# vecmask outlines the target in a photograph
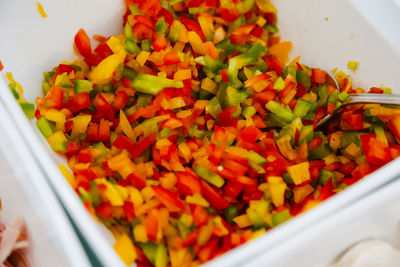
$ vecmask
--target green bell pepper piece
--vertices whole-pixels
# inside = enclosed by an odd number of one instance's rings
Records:
[[[267,160],[256,152],[255,152],[251,150],[251,151],[248,152],[248,160],[251,162],[253,162],[259,165],[261,165],[267,162]]]
[[[126,66],[125,66],[122,73],[122,77],[123,77],[132,81],[135,78],[137,74],[137,72],[130,68]]]
[[[233,222],[233,218],[235,218],[237,216],[238,212],[237,206],[232,204],[231,206],[225,209],[224,208],[225,219],[226,219],[228,223],[232,224]]]
[[[232,106],[237,106],[244,102],[248,97],[249,96],[249,92],[247,91],[239,90],[230,86],[229,85],[226,89],[226,96],[224,104],[227,106],[231,107]]]
[[[332,149],[328,143],[324,143],[326,144],[321,144],[321,145],[315,148],[310,150],[308,156],[309,160],[318,160],[323,158],[329,155],[332,151]]]
[[[275,90],[280,91],[284,89],[285,87],[285,82],[282,77],[279,76],[276,80],[273,86],[273,90],[274,88]]]
[[[236,9],[240,14],[244,14],[251,10],[253,7],[255,3],[255,1],[253,0],[243,0],[245,1],[241,1],[237,4],[236,5]]]
[[[331,177],[333,183],[335,186],[336,188],[336,174],[334,172],[328,171],[324,169],[321,169],[318,180],[320,185],[324,186],[328,181]]]
[[[129,8],[131,12],[132,16],[139,15],[143,15],[143,14],[140,10],[138,4],[132,4],[134,5],[129,5]]]
[[[189,14],[194,15],[192,16],[196,16],[199,13],[205,13],[206,11],[206,9],[205,8],[197,7],[193,7],[188,9]]]
[[[65,73],[61,75],[61,77],[60,86],[66,88],[73,88],[73,86],[68,76]]]
[[[194,124],[188,129],[188,133],[190,137],[195,137],[201,139],[203,139],[207,134],[207,132],[199,130],[198,131],[198,127],[197,124]]]
[[[301,145],[304,141],[308,143],[312,141],[314,133],[313,126],[314,125],[307,125],[303,127],[303,128],[300,132],[299,144]]]
[[[78,79],[74,80],[74,89],[75,93],[78,93],[89,92],[93,90],[93,83],[87,80],[81,80]]]
[[[225,181],[222,177],[215,173],[210,171],[206,168],[202,166],[196,164],[194,170],[196,174],[209,183],[217,187],[221,187],[224,185]]]
[[[298,117],[303,118],[309,111],[312,106],[312,103],[308,101],[301,99],[299,99],[295,107],[294,111],[294,115]]]
[[[233,52],[238,52],[243,53],[247,51],[248,50],[248,46],[243,46],[236,44],[231,43],[230,38],[228,37],[223,40],[219,42],[215,45],[216,47],[222,50],[227,54],[229,55],[235,53]]]
[[[8,84],[9,87],[12,93],[17,100],[20,98],[19,93],[17,91],[15,86],[11,84]]]
[[[288,125],[288,123],[277,116],[273,113],[268,113],[265,119],[265,123],[266,123],[268,127],[275,128],[277,127],[280,128],[284,127]]]
[[[267,109],[279,118],[285,121],[285,122],[289,122],[293,121],[296,117],[291,110],[287,109],[283,107],[278,103],[274,101],[269,101],[265,106]]]
[[[228,30],[228,35],[238,28],[246,23],[246,20],[244,16],[242,14],[240,17],[236,19],[233,23],[229,25]]]
[[[297,70],[296,75],[296,79],[303,87],[307,89],[310,88],[311,84],[311,79],[309,75],[308,75],[306,71],[302,70]]]
[[[157,244],[156,244],[151,241],[149,241],[143,244],[140,244],[141,248],[142,248],[143,252],[150,262],[151,262],[154,266],[157,253],[158,248]]]
[[[144,39],[146,40],[142,40],[141,43],[141,49],[144,51],[150,52],[151,50],[152,45],[151,40],[150,40]]]
[[[90,184],[90,188],[89,192],[92,205],[95,207],[96,207],[102,204],[102,199],[96,183],[93,181],[91,181]]]
[[[126,38],[128,39],[125,39],[124,44],[125,50],[130,54],[139,54],[141,52],[140,48],[139,48],[134,40],[130,38]]]
[[[168,24],[165,21],[164,17],[161,17],[157,22],[154,28],[155,31],[160,35],[165,35],[167,32],[169,28]]]
[[[124,27],[124,35],[125,35],[127,39],[131,39],[133,38],[132,27],[129,23],[126,23]]]
[[[239,87],[242,86],[242,82],[238,79],[238,75],[239,69],[245,66],[252,64],[257,63],[258,59],[265,51],[264,47],[260,44],[258,43],[253,46],[245,53],[234,57],[229,60],[229,62],[227,74],[231,85],[235,87]]]
[[[34,104],[28,103],[20,103],[20,105],[24,113],[28,118],[30,120],[34,118],[35,116],[35,108]]]
[[[273,226],[277,226],[287,221],[292,218],[288,210],[284,210],[284,211],[277,213],[272,214],[272,222]]]
[[[139,72],[132,82],[131,85],[136,91],[141,92],[147,94],[156,95],[161,92],[164,88],[168,87],[181,88],[184,86],[182,81],[178,81],[159,77],[154,75],[140,73]]]
[[[296,77],[297,68],[294,66],[287,66],[282,72],[282,76],[284,80],[287,76],[289,73],[293,78],[297,78]]]
[[[217,119],[219,114],[222,112],[222,109],[218,99],[218,97],[213,97],[208,103],[206,107],[206,113],[208,113],[212,115],[215,119]]]
[[[242,113],[243,117],[247,119],[248,120],[252,118],[256,113],[257,112],[255,108],[252,106],[247,106],[243,108]]]
[[[54,129],[55,127],[54,123],[49,121],[43,116],[36,122],[37,127],[44,137],[47,138],[54,133]]]

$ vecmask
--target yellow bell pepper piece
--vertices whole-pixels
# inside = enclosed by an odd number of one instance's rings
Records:
[[[48,16],[45,11],[41,3],[37,2],[36,2],[38,10],[38,11],[42,17],[42,18],[46,18]]]
[[[117,36],[113,36],[106,42],[109,47],[112,51],[114,53],[119,53],[123,51],[125,51],[124,46],[121,41],[120,38],[116,37]]]
[[[136,241],[139,242],[146,243],[148,240],[146,228],[143,224],[139,224],[135,226],[133,230],[133,234]]]
[[[273,4],[271,4],[269,0],[256,0],[256,4],[260,10],[266,13],[277,13],[277,9],[275,8]]]
[[[293,160],[298,157],[298,156],[297,152],[293,149],[290,143],[291,138],[290,135],[286,134],[277,140],[277,142],[276,142],[279,149],[283,156],[290,160]]]
[[[216,95],[217,93],[217,88],[218,86],[216,82],[215,82],[211,79],[207,77],[208,78],[204,78],[201,83],[201,89],[205,90],[212,93],[212,94]]]
[[[190,149],[186,142],[183,142],[179,144],[178,147],[179,152],[180,152],[187,163],[189,163],[192,157],[192,154]]]
[[[68,141],[63,132],[57,131],[48,137],[47,140],[49,144],[52,148],[60,143]]]
[[[295,185],[298,185],[310,179],[311,178],[310,175],[309,168],[310,166],[308,161],[302,163],[290,166],[287,168],[290,175]]]
[[[125,264],[130,265],[135,261],[137,255],[136,252],[135,248],[131,240],[126,234],[121,234],[123,235],[118,235],[116,239],[116,243],[114,245],[114,249],[116,252],[124,262]]]
[[[107,162],[110,168],[111,169],[118,172],[125,180],[127,178],[129,174],[134,173],[136,173],[136,168],[132,161],[131,161],[126,153],[120,153],[120,154],[113,157],[107,160]]]
[[[190,69],[180,69],[176,72],[175,72],[174,76],[174,80],[182,81],[184,80],[191,79],[192,77],[192,70]]]
[[[252,225],[253,224],[250,218],[247,214],[243,214],[243,215],[238,216],[233,219],[233,221],[237,224],[239,228],[245,228]]]
[[[110,202],[112,206],[122,206],[124,203],[123,199],[117,188],[112,184],[109,182],[104,178],[98,178],[94,180],[97,185],[99,185],[101,184],[106,186],[106,191],[105,189],[104,195]]]
[[[185,201],[188,203],[199,205],[204,207],[208,207],[209,205],[209,204],[200,194],[196,193],[192,196],[187,195]]]
[[[46,119],[50,121],[57,122],[65,122],[66,120],[66,116],[63,112],[56,109],[51,109],[49,110],[48,110],[43,114]]]
[[[294,196],[294,202],[296,203],[300,203],[304,200],[305,200],[307,196],[314,192],[314,188],[311,185],[307,184],[308,185],[297,187],[296,186],[293,190]]]
[[[207,243],[211,237],[213,232],[213,226],[211,221],[209,221],[209,223],[201,228],[201,229],[197,237],[197,245],[201,246]]]
[[[275,177],[271,176],[273,177],[268,177],[269,187],[271,198],[274,205],[278,207],[278,206],[282,206],[284,203],[284,194],[287,187],[282,178],[280,177]]]
[[[121,109],[120,111],[120,126],[122,130],[128,138],[132,140],[132,141],[136,141],[136,137],[134,133],[130,123],[125,114]]]
[[[149,57],[150,56],[150,52],[146,51],[142,51],[137,55],[136,60],[138,62],[140,66],[144,66],[144,65]]]
[[[352,143],[346,147],[343,151],[343,154],[347,156],[349,156],[353,158],[357,157],[361,152],[361,148],[355,144],[353,143]]]
[[[71,173],[63,163],[59,163],[58,166],[61,172],[65,178],[74,190],[75,188],[76,190],[77,185],[74,177]]]
[[[330,143],[329,143],[332,149],[336,152],[340,144],[342,135],[343,135],[343,132],[341,131],[337,131],[339,132],[334,132],[331,136]]]
[[[123,64],[126,56],[126,52],[122,43],[117,37],[111,37],[107,42],[114,54],[109,56],[100,62],[92,71],[89,75],[89,79],[94,83],[99,84],[103,84],[109,82],[112,78],[114,72],[119,64]]]
[[[78,135],[86,132],[88,125],[91,120],[91,115],[79,115],[74,118],[73,119],[73,124],[71,134],[71,138],[73,139],[78,136]]]
[[[203,48],[203,43],[200,37],[197,33],[193,31],[189,31],[188,34],[188,38],[191,45],[195,53],[199,55],[205,55],[205,52]]]
[[[177,181],[177,179],[176,175],[172,172],[169,172],[165,174],[159,179],[161,186],[167,189],[173,189]]]

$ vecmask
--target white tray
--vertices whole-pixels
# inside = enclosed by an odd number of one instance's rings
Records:
[[[284,40],[292,40],[294,44],[292,56],[302,55],[302,62],[329,70],[338,67],[344,69],[349,60],[356,60],[360,62],[359,69],[355,76],[355,84],[363,87],[374,86],[389,86],[393,88],[393,92],[400,93],[400,76],[394,74],[394,70],[398,70],[400,65],[399,45],[400,39],[395,29],[400,29],[400,11],[394,0],[349,1],[345,0],[281,0],[274,1],[279,11],[279,25]],[[80,27],[85,28],[90,35],[96,33],[104,35],[121,32],[121,17],[123,13],[123,1],[92,0],[82,1],[75,0],[63,1],[41,1],[49,17],[42,20],[31,2],[4,0],[0,2],[0,24],[3,28],[0,32],[0,56],[7,70],[14,73],[16,79],[24,86],[26,99],[33,101],[41,92],[42,72],[51,69],[62,61],[75,58],[72,47],[74,35]],[[61,160],[50,149],[35,127],[29,124],[4,83],[0,83],[0,98],[6,105],[31,152],[39,159],[38,163],[51,179],[49,181],[86,239],[106,266],[121,266],[121,262],[112,250],[110,239],[105,237],[84,209],[78,198],[58,171],[55,163]],[[208,266],[227,266],[239,264],[273,247],[326,217],[331,216],[345,206],[397,176],[400,171],[397,166],[400,160],[395,161],[311,211],[293,220],[261,237],[210,262]],[[375,16],[369,15],[377,9],[385,15],[383,19],[371,21]]]
[[[1,150],[0,155],[0,197],[2,201],[2,209],[0,213],[0,217],[2,222],[9,224],[18,218],[22,218],[26,224],[30,245],[26,252],[29,260],[32,266],[49,267],[57,266],[62,267],[75,266],[90,267],[89,262],[74,231],[71,226],[69,221],[54,193],[49,186],[43,175],[40,171],[28,149],[21,141],[22,138],[12,123],[9,115],[1,104],[0,106],[0,146]]]
[[[400,248],[400,180],[396,180],[365,198],[347,207],[340,211],[333,217],[325,219],[318,224],[306,228],[300,234],[269,251],[266,252],[242,266],[247,267],[256,266],[260,267],[267,266],[281,267],[294,266],[320,267],[329,265],[335,259],[348,247],[358,242],[371,238],[376,238],[388,241],[397,248]]]

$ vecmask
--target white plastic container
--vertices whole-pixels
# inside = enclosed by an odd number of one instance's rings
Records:
[[[11,118],[2,105],[0,105],[0,145],[1,149],[0,158],[0,196],[2,203],[2,209],[0,213],[0,221],[7,224],[11,224],[16,218],[21,218],[25,221],[30,245],[26,252],[27,257],[32,266],[50,267],[57,266],[61,267],[76,266],[89,267],[90,265],[86,255],[82,248],[81,244],[59,202],[39,169],[30,153],[24,153],[27,149],[24,144],[20,142],[22,138],[10,120]]]
[[[397,248],[400,248],[400,204],[400,180],[396,180],[353,204],[346,207],[331,218],[326,218],[320,223],[304,229],[301,233],[271,250],[267,251],[253,260],[249,260],[246,264],[242,265],[248,267],[255,266],[259,267],[268,266],[280,267],[291,266],[299,266],[316,267],[327,266],[335,260],[345,249],[358,242],[363,241],[369,238],[378,238],[389,242]]]
[[[294,44],[292,58],[301,54],[303,63],[329,70],[338,67],[344,70],[349,59],[359,61],[359,68],[354,76],[354,84],[361,87],[378,86],[391,86],[394,93],[400,93],[400,76],[395,74],[400,65],[399,43],[400,37],[395,29],[400,29],[400,9],[394,0],[349,1],[345,0],[330,1],[326,0],[280,0],[274,2],[278,8],[279,26],[284,40],[291,40]],[[32,101],[41,94],[42,72],[49,70],[64,60],[72,61],[76,56],[73,52],[73,37],[79,28],[84,28],[90,35],[96,33],[104,35],[122,32],[123,1],[89,0],[41,1],[49,17],[44,19],[40,17],[32,2],[4,0],[0,3],[0,58],[8,71],[14,73],[15,79],[23,85],[26,99]],[[49,181],[86,239],[105,266],[122,266],[121,262],[112,250],[112,239],[106,237],[84,209],[78,198],[59,172],[55,163],[61,160],[50,149],[33,124],[29,123],[4,83],[0,83],[0,99],[6,106],[30,150],[36,157],[41,169],[50,177]],[[239,265],[251,258],[274,247],[327,217],[331,216],[341,209],[399,175],[398,165],[400,160],[395,160],[355,185],[310,211],[273,230],[259,238],[225,254],[206,265],[211,266],[224,266]],[[373,15],[376,10],[382,13],[383,19]]]

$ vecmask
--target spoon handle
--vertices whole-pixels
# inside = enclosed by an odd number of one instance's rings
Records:
[[[400,105],[400,95],[384,94],[350,94],[349,96],[349,100],[346,104],[346,105],[351,104],[358,104],[356,103],[364,104],[368,103],[375,104],[385,104],[396,105]]]

